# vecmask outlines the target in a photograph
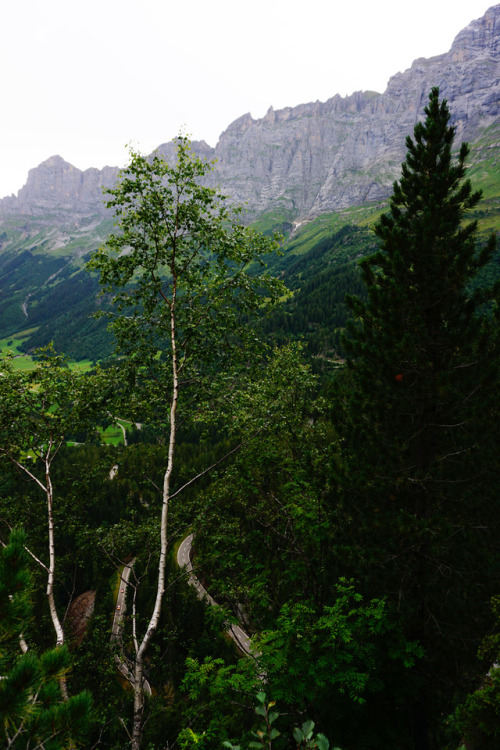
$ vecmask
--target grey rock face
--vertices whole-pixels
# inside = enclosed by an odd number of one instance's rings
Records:
[[[417,120],[422,117],[430,89],[439,85],[442,96],[448,99],[459,140],[474,140],[486,126],[500,122],[500,5],[496,5],[458,34],[449,52],[430,59],[417,59],[410,69],[391,78],[384,94],[358,92],[347,98],[335,97],[324,103],[307,104],[275,112],[271,109],[263,119],[254,122],[248,114],[236,121],[221,136],[215,150],[217,161],[216,177],[235,201],[248,203],[251,214],[256,215],[270,209],[282,209],[292,217],[307,217],[386,197],[390,193],[393,181],[399,176],[401,163],[405,155],[405,135],[411,133]]]
[[[357,93],[343,99],[338,95],[324,103],[317,102],[276,111],[271,108],[263,119],[253,121],[248,114],[233,123],[221,136],[215,150],[217,164],[214,176],[235,202],[247,203],[252,214],[258,214],[270,209],[281,209],[293,216],[301,215],[312,207],[328,176],[328,170],[337,154],[349,138],[353,123],[378,94]]]
[[[271,210],[281,212],[290,219],[300,219],[387,197],[405,156],[405,135],[411,133],[417,120],[422,117],[430,89],[438,85],[442,96],[448,99],[458,140],[473,140],[488,126],[500,123],[500,5],[496,5],[458,34],[449,52],[430,59],[418,58],[408,70],[391,77],[385,93],[357,92],[348,97],[335,96],[324,103],[316,102],[275,111],[271,107],[263,119],[255,120],[247,113],[235,121],[222,133],[215,150],[202,141],[193,144],[197,153],[208,160],[217,159],[215,170],[209,175],[208,182],[219,187],[237,204],[247,204],[250,219]],[[113,184],[119,171],[115,168],[78,170],[56,155],[30,171],[27,182],[17,196],[0,200],[0,214],[69,211],[79,214],[104,212],[102,188]],[[174,158],[173,143],[165,143],[157,150],[168,158]]]
[[[4,198],[0,203],[0,212],[4,214],[20,213],[36,215],[41,212],[59,213],[59,212],[83,215],[106,212],[103,200],[103,188],[112,186],[115,182],[119,170],[115,167],[106,167],[102,170],[91,168],[84,171],[78,169],[57,155],[51,157],[29,172],[27,183],[19,192],[17,197]]]

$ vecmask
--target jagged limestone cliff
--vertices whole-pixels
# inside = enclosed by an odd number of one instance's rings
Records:
[[[335,96],[324,103],[316,102],[275,111],[271,108],[263,119],[254,120],[248,113],[237,119],[222,134],[214,150],[203,142],[196,144],[196,150],[208,159],[217,158],[216,168],[211,178],[235,203],[247,205],[250,219],[273,210],[290,220],[306,218],[345,207],[386,198],[404,157],[404,135],[412,131],[417,118],[422,117],[429,90],[436,84],[448,100],[458,132],[456,141],[477,139],[485,128],[500,124],[500,5],[496,5],[458,34],[449,52],[430,59],[417,59],[410,69],[391,78],[384,93],[357,92],[348,97]],[[43,213],[85,215],[103,213],[102,188],[113,184],[118,170],[114,168],[79,170],[55,155],[30,172],[27,183],[17,195],[0,201],[0,215],[19,214],[36,216]],[[173,146],[170,142],[159,147],[160,152],[171,155]]]
[[[496,5],[458,34],[449,52],[434,58],[416,60],[410,69],[391,78],[384,94],[358,92],[347,98],[336,96],[324,103],[317,102],[275,112],[271,109],[263,119],[255,121],[248,114],[237,120],[222,134],[214,152],[217,162],[216,178],[236,201],[248,202],[251,213],[258,214],[271,209],[282,208],[293,217],[308,216],[386,197],[399,173],[405,150],[404,135],[412,132],[415,123],[422,115],[430,89],[437,84],[449,102],[457,132],[457,140],[475,140],[484,128],[500,123],[500,5]]]

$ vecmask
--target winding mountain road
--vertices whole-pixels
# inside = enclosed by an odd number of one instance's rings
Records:
[[[129,579],[136,558],[134,558],[124,566],[120,578],[120,586],[116,601],[111,634],[111,642],[119,643],[120,649],[120,654],[115,654],[115,662],[119,671],[126,680],[133,686],[135,679],[131,660],[126,657],[123,650],[122,638],[123,628],[123,620],[126,609],[126,597]],[[143,677],[143,682],[144,692],[150,696],[152,693],[152,689],[147,679]]]
[[[195,588],[200,599],[204,598],[213,606],[217,606],[217,604],[193,573],[193,569],[191,561],[191,555],[192,543],[194,535],[191,533],[184,539],[179,547],[177,555],[177,562],[180,568],[185,568],[188,574],[188,584]],[[244,654],[256,658],[260,655],[252,646],[250,637],[243,629],[236,625],[231,625],[227,632],[239,649]]]
[[[116,601],[111,634],[111,641],[119,646],[120,653],[115,654],[115,662],[119,671],[126,680],[133,686],[135,681],[131,660],[127,658],[123,650],[122,640],[124,617],[126,610],[126,598],[129,581],[135,558],[133,558],[130,562],[124,565],[120,578],[120,585]],[[194,535],[191,533],[184,538],[179,547],[177,555],[177,562],[179,567],[186,570],[188,584],[195,588],[200,599],[205,599],[213,606],[219,606],[194,574],[191,559],[192,544]],[[252,646],[250,637],[240,626],[232,624],[226,632],[244,655],[258,658],[259,654]],[[143,677],[144,690],[148,695],[152,694],[151,686],[147,680]]]

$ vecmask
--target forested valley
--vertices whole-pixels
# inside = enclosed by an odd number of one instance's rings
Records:
[[[207,167],[180,136],[176,164],[134,153],[108,198],[117,226],[89,264],[103,291],[101,319],[88,322],[114,341],[114,355],[82,374],[51,346],[40,349],[33,370],[18,370],[8,355],[0,363],[0,731],[3,747],[53,750],[64,748],[215,750],[225,748],[383,750],[495,750],[500,745],[499,370],[500,277],[495,235],[485,240],[470,217],[482,196],[467,179],[468,146],[455,143],[447,105],[433,88],[422,121],[407,139],[407,155],[388,207],[371,230],[348,225],[319,243],[309,255],[280,257],[280,237],[246,227],[218,190],[201,186]],[[179,545],[191,533],[193,572],[218,605],[199,597],[176,558]],[[231,625],[240,625],[252,639],[249,654],[227,635]],[[331,247],[345,248],[345,263],[328,264]],[[103,433],[113,424],[121,438],[104,445]],[[360,246],[370,249],[356,265],[348,261]]]

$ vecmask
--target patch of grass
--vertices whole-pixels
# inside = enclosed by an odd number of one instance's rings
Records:
[[[36,329],[28,329],[12,336],[0,339],[0,356],[3,357],[10,353],[13,355],[13,366],[14,370],[28,370],[33,369],[34,365],[32,357],[22,352],[19,348],[24,340]]]
[[[29,371],[35,368],[35,364],[32,358],[28,355],[19,355],[14,358],[13,363],[13,367],[14,371]]]
[[[101,436],[101,442],[108,445],[115,445],[113,446],[123,445],[123,433],[120,427],[114,425],[110,425],[104,430],[99,428],[99,432]]]
[[[21,353],[18,348],[21,343],[22,343],[22,339],[18,338],[6,337],[0,341],[0,353],[2,357],[10,353],[14,356],[20,355]]]
[[[263,214],[251,224],[253,228],[262,233],[276,231],[280,231],[280,225],[292,222],[291,212],[287,211],[281,211],[277,210]]]
[[[354,207],[330,214],[324,214],[301,226],[284,245],[283,250],[285,254],[304,255],[312,249],[321,241],[333,235],[347,225],[356,225],[363,228],[370,227],[378,218],[385,208],[377,203]]]
[[[82,372],[87,372],[91,370],[93,366],[93,361],[89,359],[78,361],[68,361],[68,365],[70,369],[75,370]]]
[[[13,370],[30,370],[35,368],[35,362],[31,356],[21,351],[20,346],[37,329],[36,327],[21,331],[16,334],[0,339],[0,356],[5,356],[10,352],[13,356]],[[72,369],[83,372],[87,372],[93,368],[93,362],[89,359],[85,359],[80,361],[68,361],[68,366]]]

